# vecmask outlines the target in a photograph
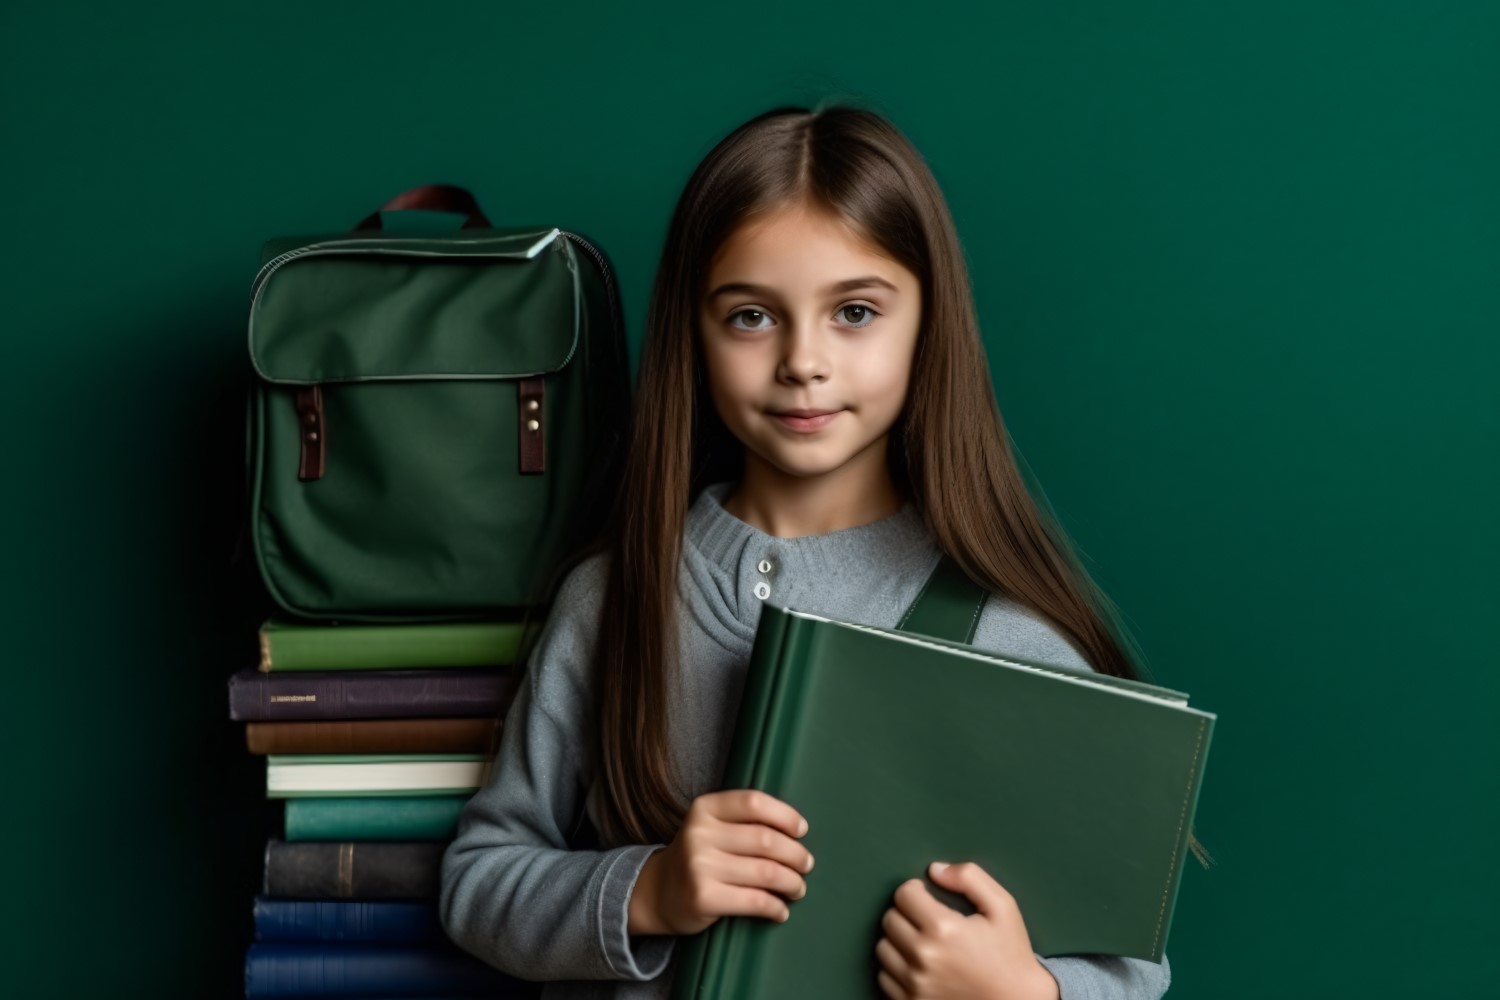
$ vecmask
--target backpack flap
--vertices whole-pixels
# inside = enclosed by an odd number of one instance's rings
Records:
[[[511,379],[557,372],[568,362],[578,343],[580,296],[576,271],[557,230],[530,230],[479,239],[344,238],[301,246],[264,264],[253,285],[249,325],[249,352],[253,368],[263,380],[284,385],[391,379],[449,378]]]
[[[324,620],[427,621],[488,617],[537,600],[537,586],[573,540],[585,480],[601,442],[619,422],[615,402],[629,398],[622,332],[611,313],[603,255],[579,252],[582,241],[557,229],[532,228],[467,230],[443,236],[354,233],[295,245],[266,260],[252,286],[248,347],[257,381],[253,426],[251,536],[262,578],[274,600],[291,615]]]

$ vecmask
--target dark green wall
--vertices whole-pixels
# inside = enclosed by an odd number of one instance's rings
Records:
[[[890,115],[920,146],[947,192],[970,258],[999,400],[1019,447],[1141,639],[1156,677],[1220,714],[1196,828],[1219,864],[1207,873],[1190,861],[1169,946],[1178,998],[1466,996],[1495,981],[1495,522],[1500,231],[1500,19],[1493,4],[1091,2],[972,5],[682,5],[677,13],[574,4],[112,4],[9,7],[0,16],[4,264],[7,592],[5,983],[11,995],[233,996],[270,813],[261,800],[263,772],[228,719],[224,677],[248,657],[254,594],[227,569],[239,497],[247,292],[263,238],[346,227],[401,188],[436,180],[470,185],[496,221],[579,228],[617,260],[636,357],[649,284],[673,200],[696,161],[733,125],[772,104],[849,94]]]

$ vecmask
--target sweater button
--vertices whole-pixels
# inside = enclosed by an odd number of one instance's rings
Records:
[[[757,597],[763,600],[769,596],[770,592],[770,588],[766,582],[760,581],[755,585],[754,592]]]
[[[757,568],[763,574],[768,574],[772,568],[772,563],[767,559],[762,558],[759,562]]]

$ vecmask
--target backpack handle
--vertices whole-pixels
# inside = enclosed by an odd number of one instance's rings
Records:
[[[428,184],[411,188],[397,195],[354,225],[353,231],[382,230],[381,213],[386,211],[415,210],[463,214],[467,217],[460,228],[491,228],[491,224],[480,208],[473,194],[464,188],[446,184]]]

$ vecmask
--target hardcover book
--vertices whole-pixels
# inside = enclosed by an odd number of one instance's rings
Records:
[[[248,752],[257,755],[286,754],[367,754],[412,752],[435,753],[481,753],[493,756],[498,750],[504,720],[497,715],[463,718],[340,719],[244,723]]]
[[[504,667],[516,663],[524,640],[539,631],[540,621],[524,630],[520,620],[382,624],[348,623],[330,624],[297,622],[272,616],[259,628],[260,672],[416,668]]]
[[[441,842],[288,842],[272,837],[267,842],[264,856],[261,894],[271,897],[293,899],[436,900],[440,894],[442,858],[448,844]]]
[[[977,862],[1016,898],[1037,954],[1107,954],[1162,961],[1216,715],[1188,706],[1187,694],[1139,681],[990,653],[951,639],[837,621],[768,604],[762,610],[721,787],[762,789],[788,802],[809,820],[803,842],[817,859],[805,897],[792,901],[786,923],[732,915],[679,943],[685,948],[674,982],[674,1000],[720,1000],[804,996],[836,1000],[881,1000],[875,949],[895,889],[936,860]],[[974,912],[961,897],[952,903],[929,881],[929,890],[964,913]]]
[[[426,944],[329,944],[256,941],[247,948],[245,964],[245,998],[277,998],[341,997],[371,1000],[376,998],[479,997],[495,1000],[536,996],[535,985],[508,975],[447,942]]]
[[[441,926],[436,906],[430,900],[321,900],[287,899],[258,894],[253,903],[254,936],[257,941],[358,943],[362,944],[391,942],[418,943],[444,942],[448,940]]]
[[[472,796],[464,793],[455,795],[289,797],[285,800],[283,837],[288,841],[378,841],[451,840],[456,836],[458,821],[464,806]]]
[[[230,718],[235,721],[275,721],[502,716],[511,701],[520,672],[515,666],[499,669],[453,668],[358,671],[260,672],[256,667],[244,667],[229,677]]]
[[[382,755],[268,755],[267,760],[267,797],[271,799],[301,797],[385,796],[402,797],[418,795],[448,796],[473,794],[483,785],[494,760],[482,754],[386,754]]]

